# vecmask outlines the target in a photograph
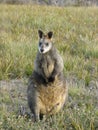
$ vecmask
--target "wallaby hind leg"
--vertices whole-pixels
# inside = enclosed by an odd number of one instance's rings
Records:
[[[34,121],[38,121],[39,119],[39,106],[38,106],[36,93],[34,89],[32,89],[31,85],[28,90],[28,104],[30,109],[33,114],[34,118]],[[33,93],[32,94],[32,92],[33,92]]]
[[[33,113],[34,121],[39,121],[40,119],[40,117],[38,116],[40,116],[38,107],[36,106],[34,105],[36,104],[30,104],[32,103],[28,102],[31,112]]]
[[[34,121],[38,122],[40,119],[39,115],[40,117],[39,111],[37,107],[36,106],[33,112],[34,116]]]

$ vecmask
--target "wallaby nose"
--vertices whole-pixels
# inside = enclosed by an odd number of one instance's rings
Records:
[[[43,49],[39,50],[42,52],[45,50]]]

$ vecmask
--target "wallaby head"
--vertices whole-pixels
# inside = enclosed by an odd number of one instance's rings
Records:
[[[39,47],[38,45],[39,52],[43,54],[46,53],[51,50],[52,46],[52,37],[53,33],[51,31],[46,34],[46,35],[40,30],[38,30],[39,38]]]

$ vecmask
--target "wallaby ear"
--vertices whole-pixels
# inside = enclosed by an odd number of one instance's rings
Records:
[[[42,38],[43,34],[44,33],[40,30],[38,30],[39,37]]]
[[[53,32],[49,31],[51,32],[47,32],[49,33],[47,34],[49,39],[51,39],[53,35]]]

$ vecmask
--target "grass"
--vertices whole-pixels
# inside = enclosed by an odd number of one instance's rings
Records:
[[[36,130],[38,129],[43,130],[45,129],[50,130],[98,130],[98,92],[97,94],[98,88],[98,7],[67,7],[67,8],[44,6],[18,5],[0,5],[0,80],[9,80],[8,82],[4,81],[5,82],[0,81],[0,130]],[[43,121],[38,123],[32,123],[31,119],[24,116],[18,115],[19,105],[27,106],[26,96],[26,91],[27,81],[23,80],[23,84],[15,82],[13,83],[11,79],[27,79],[31,74],[33,69],[35,56],[36,56],[38,41],[38,35],[37,33],[38,29],[41,29],[45,32],[52,30],[54,33],[54,43],[60,52],[63,58],[64,62],[64,73],[67,79],[68,84],[69,88],[69,97],[68,102],[63,111],[53,117],[48,117],[47,121]],[[28,108],[25,109],[28,110]]]
[[[37,123],[33,123],[30,115],[29,117],[27,113],[30,113],[30,111],[27,105],[26,91],[27,87],[27,81],[24,79],[18,80],[4,81],[0,81],[0,102],[1,100],[0,109],[0,126],[1,130],[35,130],[39,129],[43,130],[47,129],[48,130],[91,130],[97,130],[98,128],[98,88],[94,88],[94,84],[92,89],[86,88],[83,82],[84,81],[79,81],[70,77],[67,81],[67,84],[69,88],[69,100],[63,110],[63,111],[52,117],[48,117],[47,119]],[[21,107],[23,108],[25,109],[21,109]]]

